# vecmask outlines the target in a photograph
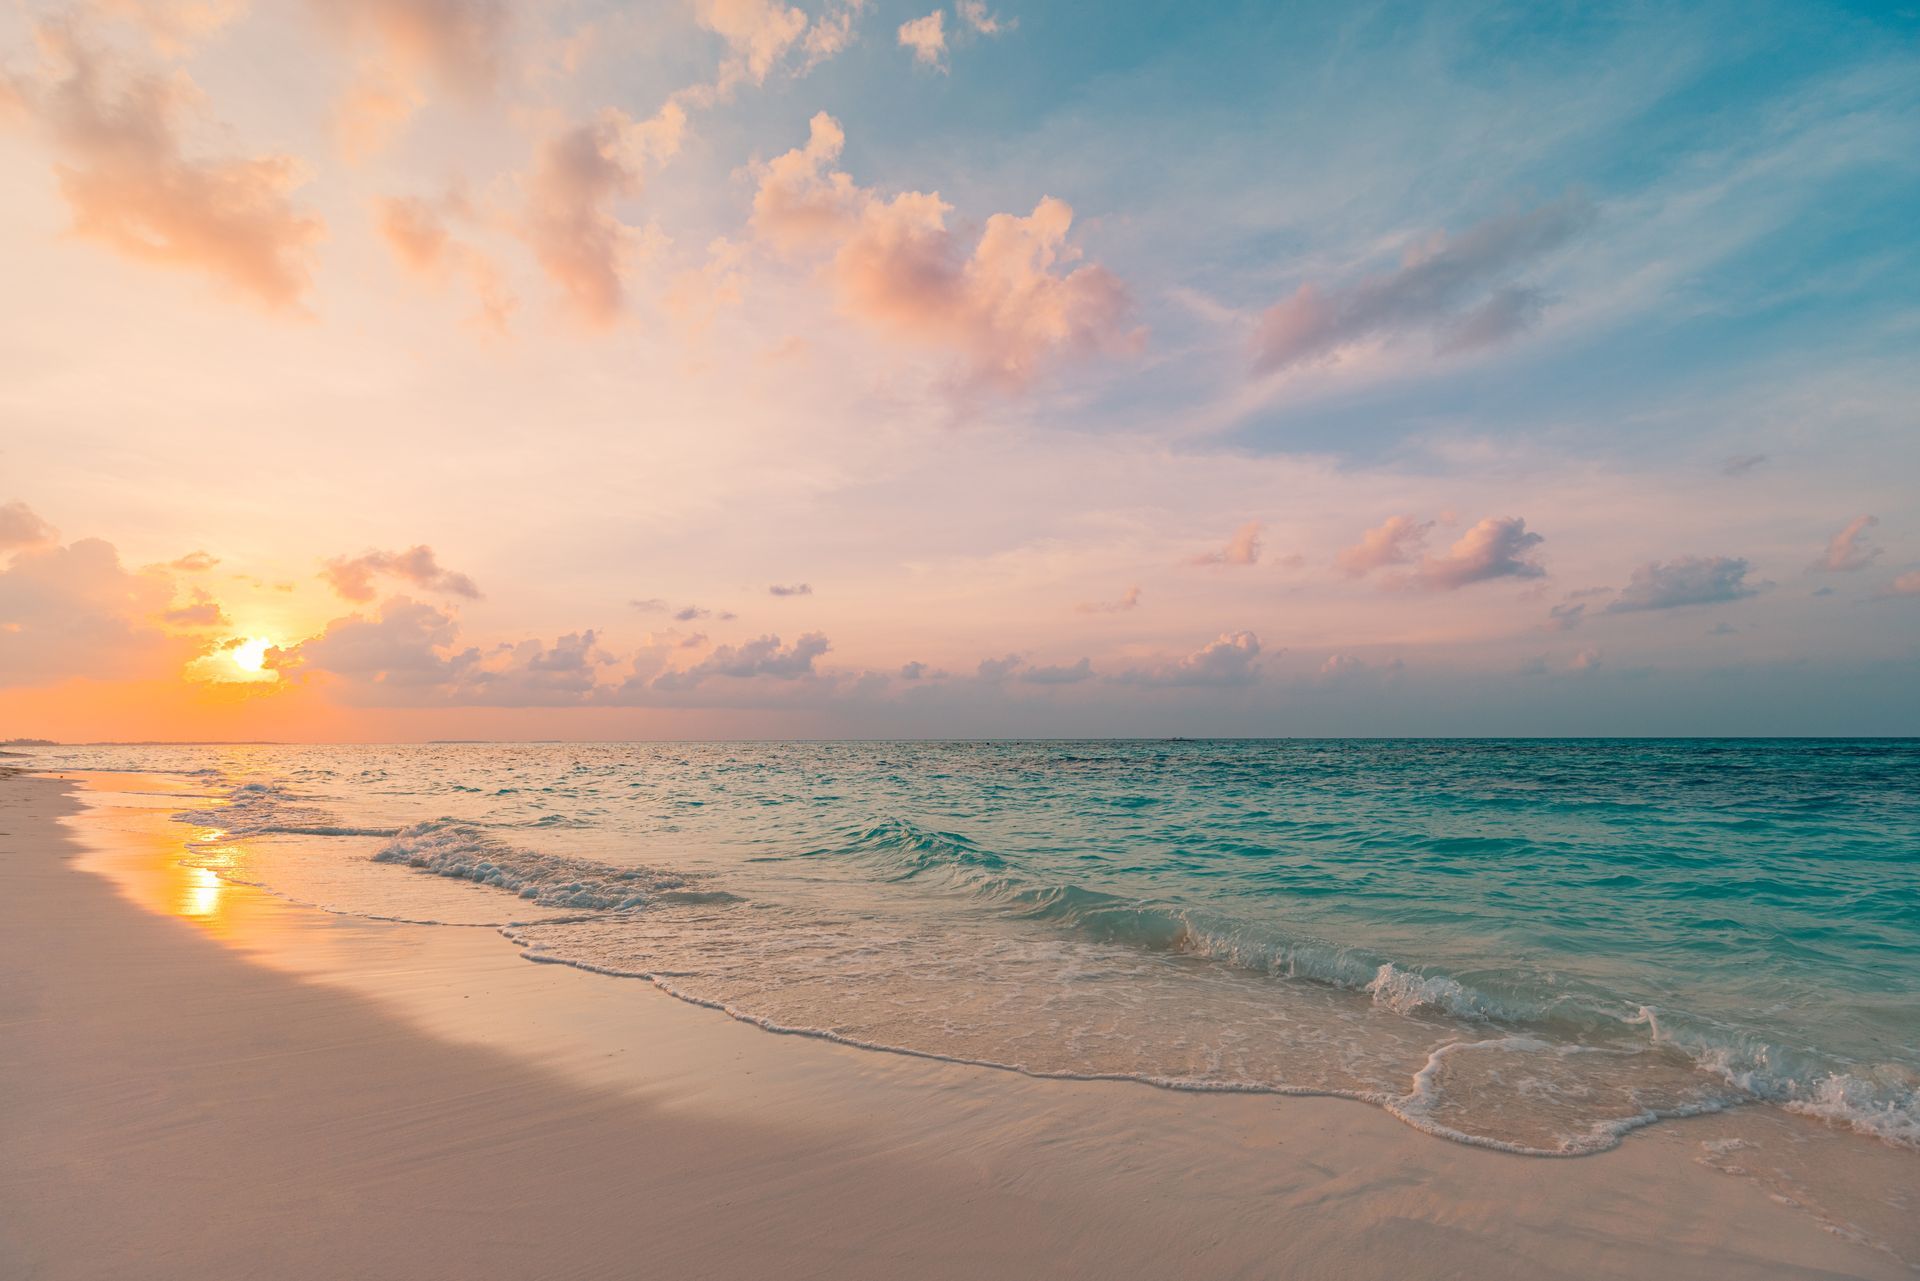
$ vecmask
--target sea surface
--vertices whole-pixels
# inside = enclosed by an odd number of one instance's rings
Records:
[[[1920,742],[1908,740],[1233,741],[588,744],[39,748],[46,767],[186,774],[214,801],[179,813],[185,861],[302,904],[364,917],[496,930],[530,959],[631,978],[772,1029],[1048,1076],[1137,1079],[1172,1088],[1345,1095],[1366,1100],[1439,1137],[1527,1153],[1595,1152],[1660,1118],[1738,1107],[1787,1108],[1880,1143],[1920,1149]]]

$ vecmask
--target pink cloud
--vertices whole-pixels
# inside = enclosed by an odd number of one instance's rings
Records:
[[[361,53],[358,75],[338,105],[338,128],[348,156],[357,157],[380,148],[425,101],[427,87],[473,103],[491,95],[502,75],[510,44],[511,9],[505,0],[313,0],[313,10],[338,39]]]
[[[474,599],[480,596],[478,588],[467,575],[441,567],[431,547],[419,545],[402,552],[371,550],[353,558],[339,557],[327,562],[322,575],[340,596],[348,600],[369,601],[375,597],[375,580],[382,577],[397,578],[419,588]]]
[[[937,9],[927,15],[901,23],[897,31],[897,38],[900,46],[911,50],[915,61],[921,65],[942,68],[947,47],[944,11]]]
[[[695,15],[702,26],[721,36],[735,55],[734,67],[722,69],[721,82],[745,78],[756,84],[762,83],[773,66],[806,32],[809,20],[802,10],[770,0],[699,0]]]
[[[970,250],[946,225],[951,206],[933,193],[906,192],[887,198],[855,184],[845,172],[829,171],[844,147],[844,132],[832,117],[820,112],[811,121],[808,143],[765,164],[753,207],[755,232],[783,252],[832,251],[828,274],[847,313],[894,336],[961,352],[975,381],[1008,389],[1023,388],[1054,358],[1133,349],[1141,335],[1127,325],[1131,302],[1119,280],[1097,264],[1076,265],[1081,252],[1067,240],[1074,213],[1064,201],[1044,197],[1029,215],[994,214]]]
[[[1863,515],[1856,518],[1833,536],[1821,557],[1811,566],[1814,570],[1832,572],[1851,572],[1866,568],[1882,553],[1880,548],[1868,545],[1865,541],[1866,532],[1878,524],[1877,516]]]
[[[171,57],[183,55],[201,41],[240,17],[248,7],[247,0],[95,0],[101,10],[127,21],[146,33],[157,51]]]
[[[955,0],[955,11],[969,29],[982,35],[995,36],[1013,28],[1016,24],[1012,21],[1003,19],[989,11],[984,0]]]
[[[197,91],[181,71],[166,74],[125,69],[81,44],[65,27],[46,27],[40,31],[48,65],[41,79],[23,90],[30,111],[49,136],[57,157],[56,177],[77,235],[100,243],[133,260],[198,271],[271,308],[295,309],[309,286],[313,247],[323,234],[320,220],[294,211],[288,194],[304,180],[301,166],[290,156],[204,157],[186,155],[180,136],[180,118]]]
[[[56,530],[23,503],[16,500],[0,506],[0,553],[52,543],[56,538]]]
[[[1142,589],[1135,585],[1127,588],[1120,598],[1114,601],[1084,602],[1075,606],[1076,612],[1087,613],[1114,613],[1130,611],[1137,607],[1142,597]]]
[[[161,615],[164,621],[172,625],[193,628],[219,627],[229,624],[230,620],[217,602],[203,589],[195,589],[190,603],[169,608]]]
[[[560,287],[573,313],[590,324],[604,327],[616,321],[624,309],[625,277],[643,245],[639,230],[622,222],[613,210],[616,200],[637,195],[646,166],[666,161],[677,150],[685,133],[686,113],[677,103],[669,103],[654,118],[638,123],[617,110],[605,110],[591,122],[571,126],[543,142],[527,184],[527,203],[523,232],[544,272]]]
[[[172,675],[200,649],[196,642],[166,634],[150,622],[166,613],[173,593],[173,579],[159,570],[127,571],[112,545],[99,539],[81,539],[66,547],[39,539],[16,546],[8,566],[0,571],[0,687],[42,685],[76,677],[115,681]]]
[[[1352,577],[1362,577],[1382,567],[1410,563],[1419,552],[1433,526],[1431,522],[1416,522],[1411,516],[1395,515],[1366,532],[1357,544],[1340,552],[1336,558],[1336,565]]]
[[[1244,630],[1221,635],[1198,650],[1184,657],[1152,667],[1132,669],[1116,678],[1124,683],[1155,687],[1175,687],[1236,686],[1252,684],[1259,679],[1261,646],[1256,633]]]
[[[454,236],[448,224],[448,213],[464,210],[463,202],[452,200],[438,204],[414,197],[384,197],[375,200],[376,228],[400,264],[416,276],[440,281],[453,272],[467,278],[476,303],[475,319],[496,333],[505,333],[517,304],[493,261],[474,246]]]
[[[1526,530],[1524,519],[1487,517],[1471,528],[1442,556],[1423,557],[1411,580],[1414,586],[1437,590],[1454,590],[1475,583],[1502,578],[1543,578],[1546,569],[1528,558],[1530,550],[1544,541],[1543,536]]]
[[[783,680],[810,678],[815,675],[814,661],[832,648],[825,634],[815,632],[802,635],[790,646],[783,647],[778,635],[767,635],[738,646],[722,645],[692,667],[660,673],[647,683],[648,688],[670,691],[690,689],[713,677],[741,679],[768,677]]]
[[[1198,565],[1250,566],[1258,562],[1262,551],[1261,536],[1263,524],[1257,520],[1247,522],[1238,527],[1223,548],[1194,557],[1192,563]]]

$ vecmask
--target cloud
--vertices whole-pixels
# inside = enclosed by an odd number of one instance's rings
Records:
[[[1336,653],[1329,656],[1315,673],[1314,680],[1316,684],[1339,686],[1361,680],[1386,681],[1397,677],[1405,668],[1404,660],[1396,658],[1384,664],[1371,663],[1356,655],[1348,653]],[[1521,674],[1538,674],[1528,667],[1523,667]]]
[[[345,702],[377,706],[477,705],[494,706],[562,706],[600,702],[610,688],[599,683],[596,673],[617,660],[599,647],[597,633],[591,630],[565,634],[550,645],[534,638],[489,649],[460,644],[458,620],[451,612],[401,595],[385,601],[371,617],[356,614],[330,621],[321,634],[292,646],[267,650],[265,665],[286,679],[304,680],[321,674],[334,680]]]
[[[713,618],[722,621],[730,621],[736,618],[734,613],[727,611],[716,611],[693,604],[690,604],[673,613],[673,618],[677,621],[685,622]]]
[[[898,28],[898,43],[903,47],[910,49],[916,62],[930,67],[943,68],[947,45],[945,31],[945,10],[936,10],[926,15],[903,23]]]
[[[427,202],[416,198],[388,197],[376,199],[375,210],[378,230],[401,263],[414,271],[429,272],[440,267],[445,258],[450,236],[441,215]]]
[[[339,41],[362,52],[358,72],[337,108],[336,126],[349,158],[357,158],[382,148],[426,100],[426,86],[471,103],[489,98],[500,81],[510,44],[511,7],[503,0],[312,0],[311,7]]]
[[[1087,613],[1115,613],[1133,610],[1138,606],[1142,595],[1142,589],[1137,585],[1128,587],[1119,600],[1104,602],[1084,602],[1075,606],[1076,612]]]
[[[193,573],[205,572],[219,563],[219,559],[202,550],[197,550],[167,563],[167,568],[180,572]]]
[[[1607,613],[1637,612],[1733,601],[1756,595],[1762,587],[1748,582],[1749,563],[1742,557],[1682,557],[1666,563],[1649,563],[1633,571],[1628,585],[1606,608]]]
[[[628,602],[631,607],[639,611],[648,613],[663,612],[668,608],[667,602],[660,598],[634,598]]]
[[[1017,25],[1013,21],[1005,20],[989,12],[985,0],[955,0],[955,11],[968,28],[982,35],[997,36]]]
[[[805,32],[809,21],[804,11],[769,0],[698,0],[696,12],[700,25],[724,38],[735,57],[731,65],[722,69],[722,86],[744,78],[761,84],[775,63]],[[831,36],[821,38],[824,43],[831,43]]]
[[[1399,268],[1343,288],[1324,288],[1310,282],[1263,313],[1255,341],[1255,372],[1270,373],[1331,356],[1352,345],[1376,339],[1391,339],[1418,327],[1438,330],[1441,351],[1457,351],[1503,339],[1531,324],[1543,303],[1538,293],[1501,284],[1502,279],[1563,244],[1591,223],[1595,212],[1589,201],[1572,196],[1528,212],[1509,214],[1482,222],[1456,237],[1439,236],[1408,254]]]
[[[39,30],[48,66],[23,91],[30,112],[47,133],[56,155],[55,174],[77,235],[100,243],[131,260],[202,272],[233,291],[271,308],[296,310],[309,286],[313,247],[324,231],[320,220],[294,211],[288,194],[305,179],[300,165],[290,156],[208,157],[186,155],[180,136],[180,117],[198,92],[183,72],[162,73],[128,70],[85,46],[65,27],[51,26]]]
[[[96,0],[98,9],[128,22],[145,32],[158,52],[170,57],[182,56],[198,43],[241,16],[248,7],[247,0]]]
[[[1243,630],[1221,635],[1192,654],[1154,667],[1131,669],[1115,678],[1124,683],[1153,687],[1220,687],[1250,685],[1259,678],[1260,643],[1254,632]]]
[[[1724,475],[1731,477],[1737,477],[1745,475],[1765,464],[1770,460],[1766,454],[1745,454],[1732,456],[1725,460],[1721,469]]]
[[[1089,658],[1083,657],[1076,662],[1068,665],[1034,666],[1026,667],[1018,673],[1018,679],[1028,683],[1046,685],[1075,684],[1090,679],[1095,674]]]
[[[1853,520],[1831,538],[1825,552],[1811,567],[1814,571],[1835,572],[1853,572],[1867,567],[1880,555],[1882,549],[1867,545],[1864,540],[1865,532],[1878,524],[1877,516],[1863,515]]]
[[[171,577],[155,569],[131,572],[123,568],[113,545],[98,539],[81,539],[66,547],[43,541],[15,545],[10,562],[0,573],[0,687],[43,685],[79,676],[106,681],[172,676],[198,651],[197,642],[166,634],[150,622],[167,611],[174,591]],[[19,507],[10,503],[0,517]]]
[[[901,679],[908,681],[919,681],[928,674],[929,670],[928,664],[918,660],[913,660],[903,664],[899,669],[898,674]]]
[[[1024,664],[1025,660],[1017,654],[1009,654],[1002,658],[981,660],[977,668],[977,674],[980,680],[987,682],[997,682],[1005,680],[1017,672]]]
[[[476,319],[496,333],[505,333],[518,301],[509,292],[495,263],[474,246],[452,236],[443,207],[416,197],[378,197],[374,202],[376,228],[402,266],[414,274],[429,279],[442,279],[452,271],[466,276],[477,303]]]
[[[15,500],[0,506],[0,553],[53,543],[57,537],[55,529],[22,502]]]
[[[770,585],[767,590],[770,595],[777,597],[811,596],[814,592],[809,583],[803,583],[788,585]]]
[[[1524,519],[1488,517],[1474,526],[1442,556],[1423,557],[1409,582],[1412,586],[1435,590],[1455,590],[1468,585],[1501,578],[1543,578],[1546,569],[1526,557],[1532,548],[1545,541],[1541,535],[1526,530]]]
[[[1571,659],[1568,665],[1570,671],[1581,672],[1598,670],[1602,663],[1602,657],[1600,651],[1594,648],[1588,648],[1580,651]]]
[[[1534,289],[1510,286],[1498,290],[1479,306],[1442,328],[1436,348],[1436,354],[1448,355],[1496,345],[1531,328],[1544,311],[1548,301],[1545,295]]]
[[[218,603],[203,589],[195,589],[189,604],[167,608],[161,616],[165,622],[178,626],[197,628],[228,626],[230,620]]]
[[[315,0],[315,8],[349,39],[376,47],[388,69],[410,77],[426,75],[447,91],[476,99],[492,92],[500,78],[507,47],[511,8],[504,0]]]
[[[713,677],[740,679],[766,677],[782,680],[795,680],[814,677],[814,661],[832,648],[825,634],[814,632],[802,635],[789,647],[783,648],[778,635],[767,635],[738,646],[720,646],[699,663],[689,668],[661,673],[648,682],[648,688],[663,690],[681,690],[690,689]]]
[[[807,55],[806,68],[811,68],[841,52],[853,42],[853,21],[867,0],[845,0],[839,7],[825,12],[816,17],[804,36],[803,46]]]
[[[1578,628],[1585,618],[1586,607],[1585,603],[1564,603],[1550,607],[1549,620],[1545,626],[1548,631],[1570,631]]]
[[[827,274],[846,313],[900,339],[956,351],[966,360],[973,382],[1020,390],[1055,358],[1134,349],[1141,335],[1127,324],[1132,304],[1120,280],[1098,264],[1077,264],[1081,252],[1067,240],[1074,213],[1066,202],[1045,196],[1029,215],[994,214],[970,250],[945,225],[952,208],[935,193],[905,192],[886,199],[830,167],[841,154],[846,137],[837,120],[823,112],[812,118],[807,143],[762,165],[752,221],[756,236],[786,254],[830,254]]]
[[[572,126],[547,138],[538,149],[534,168],[526,183],[526,207],[522,231],[544,273],[559,287],[572,314],[591,325],[604,328],[615,322],[624,310],[625,278],[645,245],[641,231],[621,221],[614,211],[615,200],[638,195],[644,172],[676,154],[685,133],[686,112],[678,103],[669,102],[653,118],[637,122],[615,108],[602,111],[594,120]]]
[[[372,618],[355,615],[330,621],[321,634],[290,647],[271,649],[265,655],[266,667],[292,677],[308,672],[327,672],[361,684],[418,689],[448,684],[481,660],[478,648],[452,649],[458,635],[454,616],[432,605],[402,596],[388,600]]]
[[[1358,543],[1336,555],[1335,564],[1351,577],[1362,577],[1382,567],[1410,563],[1421,549],[1433,524],[1416,522],[1411,516],[1395,515],[1366,532]]]
[[[374,580],[380,577],[398,578],[420,589],[477,599],[481,593],[468,575],[440,567],[432,549],[425,545],[418,545],[403,552],[371,550],[356,557],[338,557],[328,561],[321,575],[346,600],[371,601],[375,594]]]
[[[1260,536],[1264,527],[1260,521],[1248,521],[1237,528],[1223,548],[1195,556],[1191,563],[1198,565],[1250,566],[1258,562],[1262,548]]]
[[[1904,574],[1896,578],[1890,585],[1889,592],[1894,595],[1911,596],[1920,596],[1920,570],[1915,570]]]

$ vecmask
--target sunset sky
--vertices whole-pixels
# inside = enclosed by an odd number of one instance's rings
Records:
[[[0,737],[361,739],[1184,734],[1917,733],[1920,729],[1920,20],[1911,7],[1724,4],[1544,7],[838,0],[540,0],[30,0],[0,20]]]

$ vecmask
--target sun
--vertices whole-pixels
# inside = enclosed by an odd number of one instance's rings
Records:
[[[186,678],[218,685],[268,684],[280,681],[280,673],[267,664],[267,653],[279,647],[279,642],[267,637],[249,636],[230,639],[190,662],[184,672]]]
[[[251,638],[244,641],[230,650],[230,657],[234,666],[247,673],[261,673],[265,671],[265,656],[268,650],[275,647],[275,642],[261,638]]]

